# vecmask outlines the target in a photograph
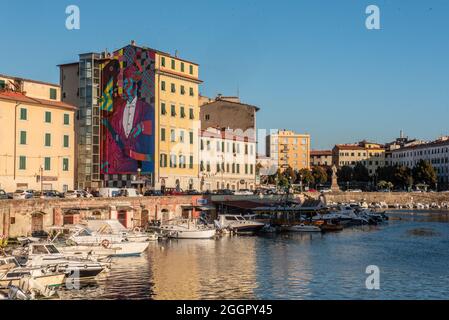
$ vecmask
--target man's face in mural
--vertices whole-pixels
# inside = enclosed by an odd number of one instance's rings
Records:
[[[138,82],[139,82],[141,78],[141,74],[139,70],[134,65],[129,67],[124,71],[123,91],[122,98],[128,102],[129,103],[130,103],[137,97],[138,87]]]

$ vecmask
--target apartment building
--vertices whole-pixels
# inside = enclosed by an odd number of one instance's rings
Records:
[[[348,166],[353,167],[358,163],[363,164],[368,170],[370,176],[374,175],[379,167],[385,166],[385,148],[381,144],[362,141],[354,144],[339,144],[334,147],[332,151],[332,162],[338,167]]]
[[[239,190],[244,189],[254,190],[256,182],[256,142],[252,137],[236,134],[235,131],[230,129],[224,130],[210,128],[201,131],[200,150],[200,172],[201,186],[200,190],[205,191],[215,191],[221,189]]]
[[[52,190],[65,191],[74,188],[74,116],[76,108],[72,105],[61,102],[61,89],[59,85],[16,77],[0,75],[0,136],[4,142],[0,149],[0,188],[12,193],[16,189]]]
[[[397,149],[391,151],[391,165],[402,165],[413,169],[419,161],[422,160],[429,162],[434,168],[437,174],[439,186],[446,189],[449,185],[449,137],[442,137],[434,141],[412,145]]]
[[[314,150],[310,151],[310,158],[311,166],[331,166],[333,162],[332,161],[332,150]]]
[[[289,130],[279,130],[266,137],[266,153],[277,165],[277,167],[283,171],[290,167],[296,171],[303,169],[310,169],[310,135],[306,134],[299,134]]]
[[[97,54],[93,53],[80,55],[80,61],[73,64],[61,65],[61,80],[64,99],[75,101],[80,106],[79,119],[78,186],[95,188],[103,186],[114,187],[144,186],[158,189],[162,188],[195,189],[199,188],[199,151],[198,147],[200,123],[199,119],[198,94],[200,81],[198,64],[194,63],[155,49],[137,46],[134,42],[112,53]]]

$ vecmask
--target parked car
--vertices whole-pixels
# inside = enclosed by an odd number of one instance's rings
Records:
[[[52,191],[44,191],[42,192],[35,192],[34,194],[34,198],[49,199],[59,199],[59,195],[56,192]]]
[[[89,193],[87,191],[81,190],[70,190],[66,192],[65,192],[64,196],[66,197],[64,198],[92,198],[93,196]]]
[[[123,197],[137,197],[141,196],[137,190],[132,188],[122,188],[120,191],[120,196]]]
[[[323,193],[328,193],[332,192],[332,190],[327,188],[323,189],[321,189],[320,192]]]
[[[234,192],[234,195],[253,195],[254,193],[248,189],[241,189],[239,190]]]
[[[100,197],[110,198],[113,197],[119,197],[121,193],[121,192],[120,188],[100,188],[99,191]]]
[[[17,200],[20,199],[29,199],[33,198],[34,194],[34,191],[32,190],[16,190],[13,195],[13,199]]]
[[[200,192],[196,190],[189,190],[185,192],[187,195],[201,195],[201,192]]]
[[[0,189],[0,200],[5,200],[9,198],[6,192],[5,191]]]
[[[183,195],[185,194],[182,189],[170,188],[165,188],[165,193],[163,194],[173,196],[179,195]]]
[[[147,190],[144,192],[144,196],[163,196],[163,193],[159,190]]]
[[[219,195],[234,195],[234,191],[233,191],[229,189],[219,189],[221,190],[217,190],[216,194]]]

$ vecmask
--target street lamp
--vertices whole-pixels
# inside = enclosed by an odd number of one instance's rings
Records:
[[[141,168],[139,168],[137,169],[138,175],[138,185],[139,193],[142,193],[141,178]]]

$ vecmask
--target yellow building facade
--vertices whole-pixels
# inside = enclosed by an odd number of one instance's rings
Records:
[[[283,171],[290,167],[294,170],[310,169],[310,134],[299,134],[289,130],[280,130],[275,133],[268,136],[266,142],[267,154],[277,165],[280,170]]]
[[[376,174],[378,168],[385,166],[385,148],[381,144],[362,141],[355,144],[339,144],[334,147],[332,153],[333,164],[339,167],[348,166],[353,167],[359,163],[366,167],[370,176]]]
[[[155,141],[156,155],[154,187],[159,190],[162,186],[169,188],[179,188],[185,190],[194,189],[199,190],[199,135],[200,131],[199,88],[200,81],[199,76],[199,65],[156,50],[156,73],[155,77],[156,87],[155,97],[156,101],[155,106]]]
[[[2,141],[0,148],[0,189],[12,192],[18,189],[49,190],[63,191],[73,189],[74,177],[74,120],[75,107],[61,102],[61,91],[58,85],[8,76],[0,75],[0,135]]]

